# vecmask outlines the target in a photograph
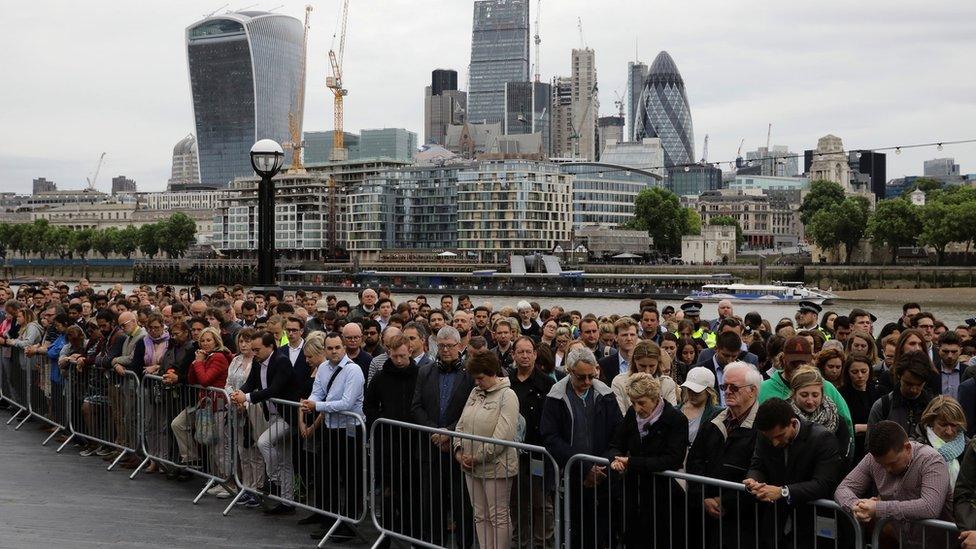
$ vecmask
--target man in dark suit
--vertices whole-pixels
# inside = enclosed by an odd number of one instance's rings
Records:
[[[720,396],[720,405],[725,406],[725,393],[719,389],[724,382],[724,367],[729,364],[738,360],[741,354],[741,339],[734,331],[728,331],[718,335],[713,353],[706,359],[700,361],[693,367],[704,367],[711,371],[715,374],[715,390]]]
[[[248,403],[253,405],[266,403],[263,410],[268,423],[268,429],[260,435],[257,444],[264,460],[268,477],[272,483],[269,492],[286,500],[293,500],[293,481],[294,471],[291,454],[291,432],[289,412],[269,401],[273,398],[294,401],[299,399],[297,378],[287,353],[275,352],[275,337],[268,332],[264,332],[250,342],[255,357],[247,381],[230,398],[241,409]],[[270,514],[294,514],[294,507],[280,503],[266,512]]]
[[[623,317],[615,322],[614,327],[616,335],[617,352],[611,354],[599,360],[599,379],[609,386],[616,375],[629,371],[632,354],[638,342],[638,323],[630,317]]]
[[[837,440],[833,433],[822,426],[797,418],[790,404],[780,398],[771,398],[759,406],[754,425],[759,434],[749,470],[743,483],[748,491],[761,502],[772,504],[761,510],[766,520],[760,520],[760,547],[813,547],[816,542],[813,513],[808,510],[796,511],[805,504],[818,499],[831,497],[841,478],[841,466]]]
[[[421,499],[415,507],[414,520],[415,535],[422,535],[424,539],[440,545],[447,545],[445,517],[447,513],[442,504],[446,498],[450,500],[461,549],[471,548],[474,540],[472,515],[463,475],[451,452],[451,436],[444,434],[432,434],[423,437],[430,441],[418,445],[422,470],[411,472],[414,494],[419,494]],[[436,361],[421,368],[418,372],[411,410],[415,424],[437,429],[454,430],[474,385],[472,378],[464,370],[461,354],[461,336],[455,328],[446,325],[437,333],[438,357]]]
[[[716,333],[720,334],[726,332],[734,332],[739,336],[741,341],[743,326],[736,318],[730,317],[718,321]],[[745,345],[740,343],[740,347],[741,351],[736,360],[743,361],[758,367],[758,357],[754,354],[748,351]],[[709,362],[715,354],[716,349],[711,348],[702,350],[697,361],[702,362]]]

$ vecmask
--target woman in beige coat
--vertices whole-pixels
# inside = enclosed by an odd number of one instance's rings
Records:
[[[512,538],[509,501],[512,479],[518,475],[518,457],[515,447],[480,442],[458,437],[454,441],[455,457],[465,474],[465,478],[473,509],[475,527],[480,549],[508,549]],[[515,441],[519,415],[519,400],[501,369],[497,356],[493,353],[479,353],[471,356],[466,365],[467,373],[472,376],[475,384],[456,427],[457,432],[506,441]]]

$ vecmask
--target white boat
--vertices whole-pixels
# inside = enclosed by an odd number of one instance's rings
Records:
[[[707,284],[702,286],[701,290],[693,292],[684,301],[714,302],[728,300],[734,303],[758,302],[767,303],[796,303],[800,301],[810,301],[821,305],[837,297],[830,292],[821,290],[817,288],[807,288],[798,283],[783,283],[771,285],[735,284]]]

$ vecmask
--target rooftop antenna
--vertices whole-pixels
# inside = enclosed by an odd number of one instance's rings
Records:
[[[254,3],[254,4],[234,10],[232,11],[239,12],[240,12],[254,7],[258,5],[258,3]]]
[[[219,11],[229,6],[228,2],[209,13],[204,15],[204,18],[208,18],[211,17]]]
[[[586,49],[586,45],[585,43],[583,31],[583,27],[581,17],[578,17],[578,27],[580,38],[581,49]]]
[[[267,10],[269,12],[273,12],[285,6],[284,5],[283,3],[282,5],[280,5],[271,9]]]

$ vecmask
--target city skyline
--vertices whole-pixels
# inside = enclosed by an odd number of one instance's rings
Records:
[[[571,50],[580,44],[575,18],[582,17],[586,45],[595,50],[600,86],[601,115],[613,114],[615,93],[625,94],[628,61],[634,61],[635,38],[639,60],[649,65],[658,51],[668,50],[680,68],[692,107],[698,152],[705,133],[710,135],[710,161],[731,160],[742,137],[747,151],[765,144],[767,123],[773,123],[772,141],[797,151],[815,147],[817,138],[830,133],[840,136],[851,149],[970,138],[976,109],[968,94],[976,79],[964,69],[975,41],[964,29],[976,7],[944,1],[927,4],[923,11],[906,2],[885,3],[883,11],[867,5],[844,6],[844,17],[838,19],[828,3],[813,11],[802,3],[770,9],[758,1],[730,6],[713,1],[691,13],[678,3],[651,7],[639,2],[623,2],[613,10],[573,0],[560,0],[558,8],[542,0],[542,80],[569,75]],[[113,176],[124,174],[138,182],[140,190],[163,190],[169,177],[173,144],[194,129],[184,42],[184,29],[220,4],[183,1],[152,5],[104,1],[87,3],[53,2],[22,7],[11,14],[11,31],[0,38],[7,55],[32,70],[0,91],[6,109],[0,146],[0,189],[27,194],[35,177],[46,177],[65,189],[82,189],[101,152],[107,152],[98,187],[108,191]],[[417,17],[415,2],[364,0],[351,6],[345,75],[350,92],[346,105],[346,129],[402,127],[423,135],[423,90],[434,68],[456,69],[461,89],[467,89],[473,2],[445,1],[427,3],[435,17]],[[337,6],[317,4],[311,23],[305,130],[331,130],[331,93],[323,86]],[[912,150],[888,155],[888,178],[922,174],[922,161],[938,157],[954,157],[964,173],[976,172],[976,145]],[[647,18],[672,21],[668,29],[638,39]],[[276,12],[299,17],[305,2],[288,1]],[[40,27],[55,29],[41,44],[29,38]],[[913,40],[898,41],[889,38],[910,32]],[[531,3],[530,18],[534,24],[536,3]]]

